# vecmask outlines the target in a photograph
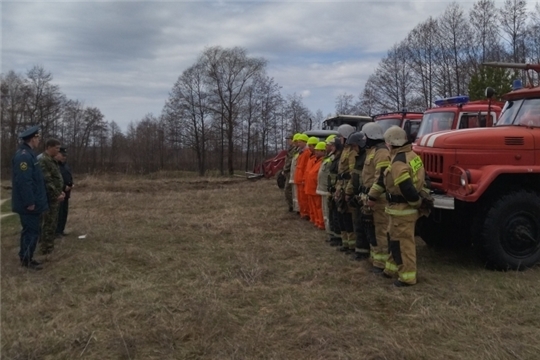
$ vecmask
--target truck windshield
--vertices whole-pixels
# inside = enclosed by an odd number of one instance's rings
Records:
[[[540,99],[520,99],[522,100],[507,101],[504,107],[500,118],[496,125],[496,126],[515,125],[529,126],[536,127],[540,127]]]
[[[422,120],[418,133],[417,138],[434,132],[448,130],[452,129],[452,127],[454,120],[454,112],[447,112],[439,112],[425,113]]]
[[[379,120],[375,120],[377,124],[378,124],[382,127],[383,131],[384,132],[390,128],[390,127],[395,125],[401,127],[401,119],[383,119]]]

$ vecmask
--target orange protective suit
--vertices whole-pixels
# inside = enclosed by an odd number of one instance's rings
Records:
[[[297,192],[298,200],[300,215],[302,217],[308,217],[309,215],[307,203],[308,203],[305,193],[304,186],[305,177],[305,173],[308,162],[311,155],[311,152],[307,146],[301,151],[297,161],[297,165],[294,177],[294,182],[297,187]]]
[[[308,199],[310,215],[310,221],[320,229],[324,229],[324,221],[322,209],[322,197],[316,193],[318,180],[318,175],[320,167],[322,163],[323,157],[316,159],[308,169],[305,176],[305,192]]]

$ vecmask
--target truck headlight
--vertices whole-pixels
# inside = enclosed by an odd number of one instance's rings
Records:
[[[464,170],[461,174],[460,179],[460,185],[463,187],[467,187],[471,180],[471,175],[469,171],[468,170]]]

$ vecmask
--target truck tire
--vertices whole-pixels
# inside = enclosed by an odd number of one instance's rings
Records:
[[[531,267],[540,262],[540,194],[531,191],[521,190],[505,195],[493,203],[486,215],[482,230],[482,243],[488,265],[498,270],[521,270]]]
[[[280,189],[284,189],[285,185],[286,179],[285,175],[281,172],[279,172],[276,180],[277,182],[277,184]]]

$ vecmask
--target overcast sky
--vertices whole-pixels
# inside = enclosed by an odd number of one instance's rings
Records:
[[[223,47],[244,47],[250,56],[263,57],[268,60],[267,72],[282,88],[282,94],[301,94],[307,107],[314,112],[320,108],[325,115],[334,112],[335,96],[344,92],[357,96],[380,59],[392,45],[402,40],[413,27],[431,16],[438,17],[450,2],[439,1],[295,1],[289,2],[257,1],[18,1],[3,0],[1,4],[2,37],[1,52],[1,69],[3,74],[11,70],[23,74],[35,65],[41,65],[54,76],[54,82],[68,98],[83,101],[85,105],[98,107],[109,121],[115,120],[124,130],[129,122],[139,120],[149,113],[159,116],[170,90],[182,71],[191,66],[206,47],[219,45]],[[468,10],[473,1],[459,1]]]

